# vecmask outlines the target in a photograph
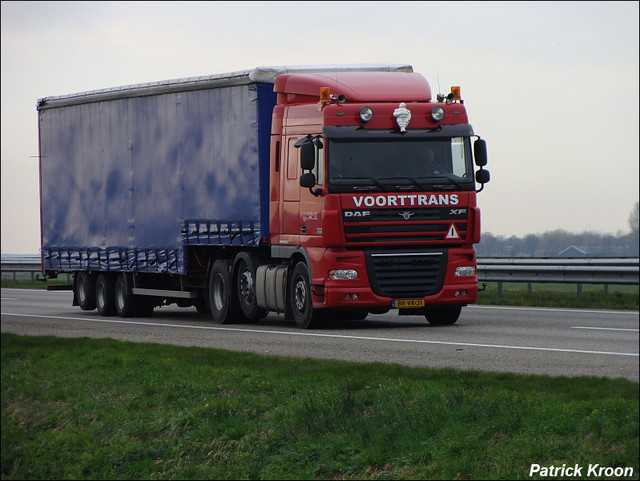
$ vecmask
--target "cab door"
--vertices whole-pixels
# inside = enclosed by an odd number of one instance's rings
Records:
[[[295,245],[299,243],[300,225],[300,192],[301,188],[299,182],[300,172],[299,153],[299,149],[295,147],[295,144],[302,136],[291,136],[286,138],[285,147],[283,154],[283,171],[281,177],[281,203],[279,211],[281,231],[281,242],[287,243]]]

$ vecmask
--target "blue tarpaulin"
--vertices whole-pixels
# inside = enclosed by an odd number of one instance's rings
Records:
[[[272,112],[276,99],[272,84],[252,82],[246,74],[231,81],[217,80],[195,84],[191,81],[175,82],[168,85],[106,91],[41,100],[39,105],[42,247],[45,270],[71,271],[92,269],[143,272],[165,272],[185,274],[185,247],[192,245],[231,245],[254,246],[269,233],[269,143]]]

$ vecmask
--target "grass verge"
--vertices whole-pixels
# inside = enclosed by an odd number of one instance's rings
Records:
[[[583,284],[579,300],[577,294],[577,284],[541,283],[533,283],[530,291],[526,283],[510,283],[504,282],[501,295],[498,295],[498,283],[488,283],[485,290],[479,292],[477,304],[494,305],[529,306],[570,308],[639,310],[639,286],[615,285],[609,285],[607,293],[602,285]]]
[[[58,279],[53,279],[45,281],[39,280],[31,280],[28,278],[20,278],[16,279],[6,278],[1,278],[1,288],[14,288],[37,289],[45,289],[49,286],[58,286],[69,285],[73,283],[72,279],[68,281],[64,278]]]
[[[531,463],[550,466],[599,464],[603,466],[633,467],[635,480],[638,475],[638,384],[622,379],[588,378],[563,378],[412,368],[395,365],[283,358],[220,350],[103,340],[2,335],[2,479],[515,479],[528,478]]]

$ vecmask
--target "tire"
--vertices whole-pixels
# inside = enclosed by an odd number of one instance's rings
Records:
[[[137,313],[137,309],[138,301],[137,297],[132,294],[127,294],[125,274],[117,275],[114,288],[114,295],[116,311],[119,316],[124,318],[129,317],[134,317]]]
[[[461,313],[462,306],[443,306],[441,307],[433,307],[425,309],[425,317],[430,325],[452,325],[457,321]]]
[[[152,316],[155,306],[155,302],[154,298],[146,296],[136,296],[136,317],[148,317]]]
[[[99,275],[96,281],[95,295],[96,305],[99,313],[103,316],[111,316],[116,314],[115,298],[114,291],[115,284],[113,276],[104,273]]]
[[[229,273],[229,261],[216,260],[212,267],[209,275],[208,288],[209,304],[213,321],[219,324],[229,323],[231,320],[231,301],[230,297],[231,287],[231,277]]]
[[[96,277],[86,272],[77,272],[76,274],[75,295],[77,303],[82,310],[90,311],[96,308],[95,289]]]
[[[299,262],[294,268],[291,278],[289,296],[289,301],[294,320],[298,326],[303,329],[318,328],[322,321],[322,312],[313,308],[309,270],[307,266],[304,262]]]
[[[248,321],[256,321],[265,317],[268,312],[264,309],[259,307],[257,303],[256,286],[256,273],[259,262],[253,257],[246,253],[240,253],[236,258],[236,266],[234,275],[235,281],[235,295],[241,310]]]

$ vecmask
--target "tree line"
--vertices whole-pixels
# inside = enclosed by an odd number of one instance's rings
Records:
[[[636,203],[629,218],[630,231],[628,233],[606,234],[591,232],[573,233],[562,230],[547,231],[541,234],[530,234],[524,237],[494,235],[488,232],[482,234],[480,243],[475,246],[479,257],[639,257],[638,203]]]

